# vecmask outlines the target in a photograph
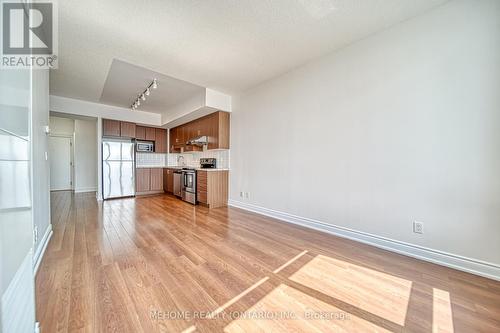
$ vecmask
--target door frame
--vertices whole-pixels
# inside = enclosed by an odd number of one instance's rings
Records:
[[[75,186],[75,182],[74,161],[74,135],[54,134],[50,134],[49,137],[49,142],[51,137],[66,138],[70,139],[70,191],[74,191]],[[50,176],[50,159],[53,157],[49,155],[49,178]],[[68,191],[66,190],[54,190],[50,189],[51,192],[58,191]],[[50,181],[49,183],[49,189],[50,187]],[[49,144],[50,146],[50,141]]]

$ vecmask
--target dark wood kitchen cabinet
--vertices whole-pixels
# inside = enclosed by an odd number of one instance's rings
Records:
[[[227,112],[218,111],[208,116],[206,123],[208,127],[206,130],[209,138],[208,149],[229,149],[230,145],[230,140],[229,136],[230,132],[230,114]]]
[[[121,128],[120,121],[115,120],[103,119],[103,125],[102,129],[103,133],[103,136],[107,136],[120,137],[121,133]]]
[[[155,141],[156,135],[156,130],[155,128],[147,127],[145,129],[145,140],[150,141]]]
[[[163,168],[136,168],[136,194],[139,195],[159,193],[163,192],[164,185],[163,176]]]
[[[180,153],[181,151],[181,146],[177,144],[176,145],[177,137],[177,129],[179,128],[171,128],[169,131],[169,152],[172,153]]]
[[[179,126],[176,132],[175,144],[177,145],[184,146],[186,142],[185,135],[185,133],[186,131],[184,126]]]
[[[182,151],[193,151],[202,150],[201,147],[186,145],[186,142],[200,136],[207,136],[208,140],[208,145],[207,149],[229,149],[230,145],[230,140],[229,136],[230,130],[230,115],[228,112],[218,111],[182,125],[170,129],[170,153],[178,153]]]
[[[184,132],[184,127],[180,126],[170,129],[170,136],[169,134],[170,142],[170,152],[173,153],[178,153],[183,152],[185,147]]]
[[[163,173],[164,191],[168,193],[173,193],[173,177],[174,169],[166,168],[167,169],[163,169]]]
[[[150,191],[163,191],[163,169],[161,168],[151,168],[150,171]]]
[[[135,138],[136,136],[136,124],[134,123],[107,119],[103,119],[102,136],[107,137],[114,137]]]
[[[150,191],[151,183],[151,173],[149,168],[137,168],[136,171],[136,192],[140,193],[141,192],[146,192]]]
[[[123,137],[132,138],[136,138],[136,125],[135,123],[125,122],[121,121],[123,122],[120,122],[120,136]]]
[[[141,126],[136,126],[136,139],[140,140],[151,141],[155,141],[155,153],[168,153],[167,144],[167,134],[166,129]]]
[[[141,140],[146,140],[146,127],[142,126],[136,126],[136,139]]]
[[[228,191],[229,173],[227,170],[209,171],[198,170],[197,173],[197,201],[210,208],[214,208],[227,206],[228,198]]]
[[[158,153],[167,153],[167,138],[166,129],[156,128],[155,131],[155,152]]]
[[[205,134],[206,123],[201,119],[197,119],[192,122],[191,133],[191,138],[201,136],[204,132]]]

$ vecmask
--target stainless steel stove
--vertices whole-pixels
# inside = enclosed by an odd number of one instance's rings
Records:
[[[196,170],[191,168],[182,168],[182,191],[181,189],[182,196],[182,200],[189,202],[196,205]]]

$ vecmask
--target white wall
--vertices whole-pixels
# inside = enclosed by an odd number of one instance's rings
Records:
[[[184,101],[166,110],[162,113],[162,125],[166,125],[168,129],[179,125],[201,117],[216,111],[222,111],[231,112],[232,102],[232,96],[210,89],[205,88],[203,92],[199,93]]]
[[[43,249],[47,242],[52,229],[50,221],[50,191],[48,149],[48,137],[45,130],[49,123],[49,70],[33,70],[32,91],[32,161],[33,165],[32,169],[33,189],[32,193],[33,201],[33,222],[35,230],[34,249],[34,261],[35,265],[40,263]]]
[[[97,125],[96,120],[90,121],[76,119],[74,123],[75,132],[74,155],[75,185],[74,192],[80,192],[97,191],[97,153]]]
[[[137,110],[133,112],[129,109],[101,104],[74,99],[51,95],[50,98],[50,111],[83,116],[99,118],[103,118],[127,121],[148,125],[158,126],[162,126],[161,115],[156,113],[145,112]]]
[[[457,0],[343,49],[254,88],[236,99],[232,112],[231,183],[231,200],[239,201],[417,245],[500,265],[500,1],[475,1]],[[424,223],[424,235],[412,234],[412,223],[415,219]],[[239,197],[239,191],[249,191],[249,199]]]
[[[73,137],[74,135],[75,127],[75,123],[74,119],[68,118],[50,116],[50,135],[69,136]]]

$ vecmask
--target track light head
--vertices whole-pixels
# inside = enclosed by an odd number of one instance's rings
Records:
[[[157,79],[155,78],[149,86],[143,92],[143,93],[138,96],[131,107],[132,110],[136,110],[141,104],[141,100],[144,101],[146,100],[146,96],[149,96],[151,92],[151,89],[157,89],[158,85],[157,83]]]

